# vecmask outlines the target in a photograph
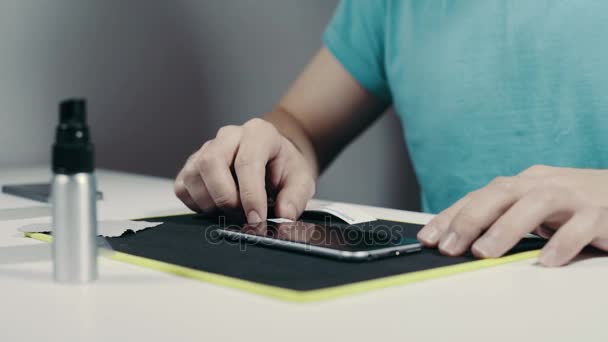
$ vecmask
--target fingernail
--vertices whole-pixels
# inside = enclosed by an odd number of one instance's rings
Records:
[[[485,238],[483,238],[479,240],[472,246],[472,250],[475,255],[482,258],[489,258],[493,256],[492,252],[495,248],[495,245],[492,240]]]
[[[458,237],[454,232],[450,232],[444,240],[442,240],[439,246],[440,249],[450,254],[455,254],[457,250],[458,244]]]
[[[255,210],[252,210],[248,212],[247,217],[248,224],[255,224],[261,222],[262,220],[260,216]]]
[[[549,267],[559,266],[560,260],[560,258],[557,249],[554,247],[549,247],[546,249],[541,251],[541,254],[539,258],[539,262],[543,265]]]
[[[439,230],[433,225],[427,225],[421,230],[419,235],[419,239],[426,243],[433,244],[437,243],[437,242],[439,238]]]
[[[290,202],[286,204],[285,209],[285,218],[291,219],[294,220],[296,219],[296,209],[294,205]]]

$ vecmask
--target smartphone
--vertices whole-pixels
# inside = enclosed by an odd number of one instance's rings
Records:
[[[256,225],[235,225],[222,227],[216,231],[223,237],[271,247],[280,248],[313,255],[353,261],[363,261],[386,257],[403,255],[420,251],[422,246],[416,239],[404,238],[384,230],[364,230],[356,226],[341,225],[337,226],[328,226],[300,221],[275,223],[266,221]]]

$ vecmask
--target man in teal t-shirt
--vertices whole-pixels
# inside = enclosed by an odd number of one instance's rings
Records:
[[[470,249],[479,257],[496,257],[506,252],[525,234],[532,231],[552,237],[540,257],[545,265],[564,265],[588,243],[608,251],[608,37],[608,2],[587,0],[567,1],[543,0],[498,1],[482,0],[457,1],[375,0],[343,0],[323,36],[324,46],[272,112],[241,126],[226,126],[189,159],[175,181],[176,193],[192,210],[242,212],[251,224],[266,219],[266,189],[270,187],[277,193],[275,215],[296,219],[312,196],[318,175],[350,141],[392,104],[403,122],[407,143],[422,192],[423,209],[440,214],[419,233],[420,241],[448,255],[459,255]]]
[[[438,213],[469,192],[485,185],[495,177],[515,175],[534,164],[608,169],[608,2],[539,0],[501,1],[474,0],[464,1],[368,1],[343,1],[324,35],[324,44],[356,80],[371,93],[392,103],[404,124],[407,142],[423,194],[423,209]]]

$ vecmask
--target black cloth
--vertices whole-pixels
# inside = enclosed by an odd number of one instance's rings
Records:
[[[425,249],[417,253],[363,262],[348,262],[255,245],[221,239],[213,234],[213,230],[220,227],[218,219],[196,215],[179,216],[145,219],[149,221],[165,222],[159,226],[140,231],[135,234],[128,232],[119,237],[106,239],[114,250],[207,272],[214,273],[258,283],[295,290],[315,290],[439,267],[464,263],[475,260],[474,256],[449,257],[443,256],[434,249]],[[395,229],[405,237],[414,237],[421,226],[413,224],[380,220],[375,221],[372,228],[381,225]],[[519,243],[509,254],[539,248],[544,244],[542,240],[529,239]],[[309,216],[305,221],[319,223],[323,223],[323,218]]]

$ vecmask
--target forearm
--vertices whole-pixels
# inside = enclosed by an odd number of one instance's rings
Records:
[[[266,114],[263,118],[273,124],[285,137],[291,141],[304,156],[310,165],[315,178],[331,163],[344,147],[371,124],[386,108],[388,104],[375,98],[358,84],[352,77],[330,53],[327,49],[322,48],[293,84],[272,112]]]

